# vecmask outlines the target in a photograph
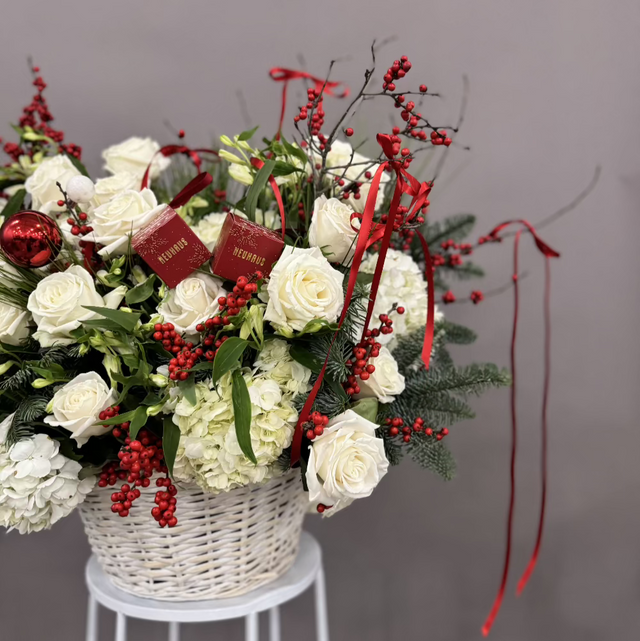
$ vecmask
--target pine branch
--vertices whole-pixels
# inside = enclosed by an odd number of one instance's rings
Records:
[[[482,278],[485,274],[484,270],[476,264],[471,262],[464,262],[460,265],[456,266],[452,266],[445,264],[439,267],[441,276],[447,277],[450,276],[454,277],[460,280],[469,280],[475,278]]]
[[[432,370],[420,372],[406,385],[405,394],[418,397],[423,395],[427,397],[444,392],[466,396],[470,394],[479,395],[490,388],[510,385],[510,376],[506,370],[500,370],[495,364],[472,364],[467,366],[446,371],[438,370]]]
[[[472,214],[460,214],[448,217],[441,221],[435,221],[427,226],[425,237],[430,249],[438,245],[442,242],[450,239],[457,242],[464,239],[472,230],[476,221],[476,217]]]
[[[406,389],[404,394],[396,399],[391,403],[383,406],[382,414],[383,418],[400,417],[407,424],[411,425],[417,417],[422,417],[428,426],[449,426],[463,420],[470,419],[475,417],[473,410],[462,400],[445,392],[441,392],[430,396],[407,394]]]
[[[445,480],[449,480],[453,479],[456,473],[456,465],[454,457],[448,448],[444,445],[443,441],[437,441],[435,436],[429,436],[419,433],[412,436],[411,440],[407,445],[407,450],[412,459],[421,466],[434,472],[441,476]]]

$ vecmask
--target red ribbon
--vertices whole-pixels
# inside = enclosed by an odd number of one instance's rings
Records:
[[[290,80],[301,79],[307,79],[314,83],[316,92],[322,92],[327,95],[342,98],[347,97],[350,92],[349,87],[340,82],[324,80],[314,76],[306,72],[277,67],[271,69],[269,72],[270,77],[277,82],[283,82],[282,101],[280,120],[276,139],[279,139],[283,124],[286,110],[287,88]],[[333,90],[341,85],[343,86],[343,91],[337,95]]]
[[[211,175],[207,172],[202,172],[188,183],[172,200],[169,204],[171,208],[176,209],[188,203],[191,198],[212,183],[213,179]]]
[[[512,224],[517,224],[526,228],[532,236],[537,247],[545,258],[544,324],[545,330],[544,386],[541,421],[542,437],[542,496],[536,544],[528,565],[518,584],[517,591],[518,595],[523,591],[535,567],[541,546],[546,505],[547,471],[547,440],[548,430],[547,413],[550,373],[550,271],[549,258],[558,258],[560,254],[539,238],[533,226],[525,220],[514,220],[503,223],[495,228],[488,236],[497,238],[500,231]],[[510,358],[512,381],[510,396],[511,428],[510,485],[510,493],[507,523],[507,537],[502,577],[498,592],[482,630],[484,636],[488,635],[502,604],[509,572],[511,553],[515,500],[516,458],[517,446],[516,379],[516,342],[519,311],[518,262],[520,237],[524,229],[519,229],[515,235],[514,246],[514,269],[513,273],[514,293],[514,312]]]
[[[380,164],[372,180],[362,217],[346,290],[344,305],[337,327],[342,326],[352,298],[360,267],[366,250],[372,243],[372,239],[382,239],[370,292],[368,307],[362,335],[366,332],[372,315],[386,257],[394,227],[398,207],[403,194],[409,194],[412,198],[407,219],[413,218],[425,203],[431,188],[428,183],[421,183],[405,171],[400,162],[393,159],[392,144],[388,135],[378,134],[377,139],[389,160]],[[308,420],[312,408],[323,381],[330,353],[337,336],[336,331],[318,377],[301,411],[292,442],[291,465],[297,463],[300,458],[303,434],[303,426]],[[435,311],[435,302],[432,264],[426,241],[419,235],[424,252],[426,265],[425,274],[429,294],[426,326],[422,352],[423,362],[428,369],[432,349]],[[373,221],[377,196],[383,171],[389,166],[396,174],[396,184],[386,223],[378,224]]]
[[[212,154],[218,156],[218,152],[212,149],[192,149],[183,145],[166,145],[155,152],[144,174],[141,185],[141,190],[147,188],[150,182],[150,173],[155,157],[159,154],[168,157],[178,154],[184,154],[190,158],[199,173],[201,172],[201,167],[202,161],[199,154],[204,153]]]
[[[276,181],[273,175],[271,174],[268,179],[276,200],[281,218],[281,222],[282,240],[285,241],[286,225],[286,217],[282,197]],[[256,157],[251,157],[251,164],[258,169],[260,169],[264,166],[264,162]]]

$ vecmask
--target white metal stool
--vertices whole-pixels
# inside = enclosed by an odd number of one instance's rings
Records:
[[[280,626],[279,605],[297,597],[315,583],[316,631],[317,641],[329,641],[328,618],[324,575],[320,545],[310,534],[303,532],[298,555],[291,569],[277,580],[240,597],[202,601],[169,602],[137,597],[115,587],[101,569],[96,558],[92,556],[87,563],[85,575],[89,593],[86,641],[98,641],[98,603],[116,613],[116,626],[115,641],[126,641],[126,618],[128,617],[169,623],[168,641],[180,641],[180,623],[217,621],[245,617],[245,641],[259,641],[259,613],[269,610],[269,641],[280,641]]]

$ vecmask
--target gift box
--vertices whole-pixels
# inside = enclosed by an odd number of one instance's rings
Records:
[[[214,274],[224,279],[234,281],[240,276],[249,276],[257,271],[261,271],[266,277],[284,249],[284,242],[280,234],[248,220],[232,214],[228,214],[223,225],[211,259],[211,269]]]
[[[148,225],[133,236],[132,241],[132,247],[157,275],[171,288],[175,287],[211,257],[211,253],[174,209],[168,206],[161,214]]]

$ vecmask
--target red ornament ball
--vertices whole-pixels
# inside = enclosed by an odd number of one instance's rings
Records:
[[[48,216],[37,211],[25,210],[10,216],[4,223],[0,229],[0,246],[8,259],[14,264],[21,267],[34,268],[42,267],[52,262],[57,256],[62,246],[62,237],[59,229],[54,220]]]

